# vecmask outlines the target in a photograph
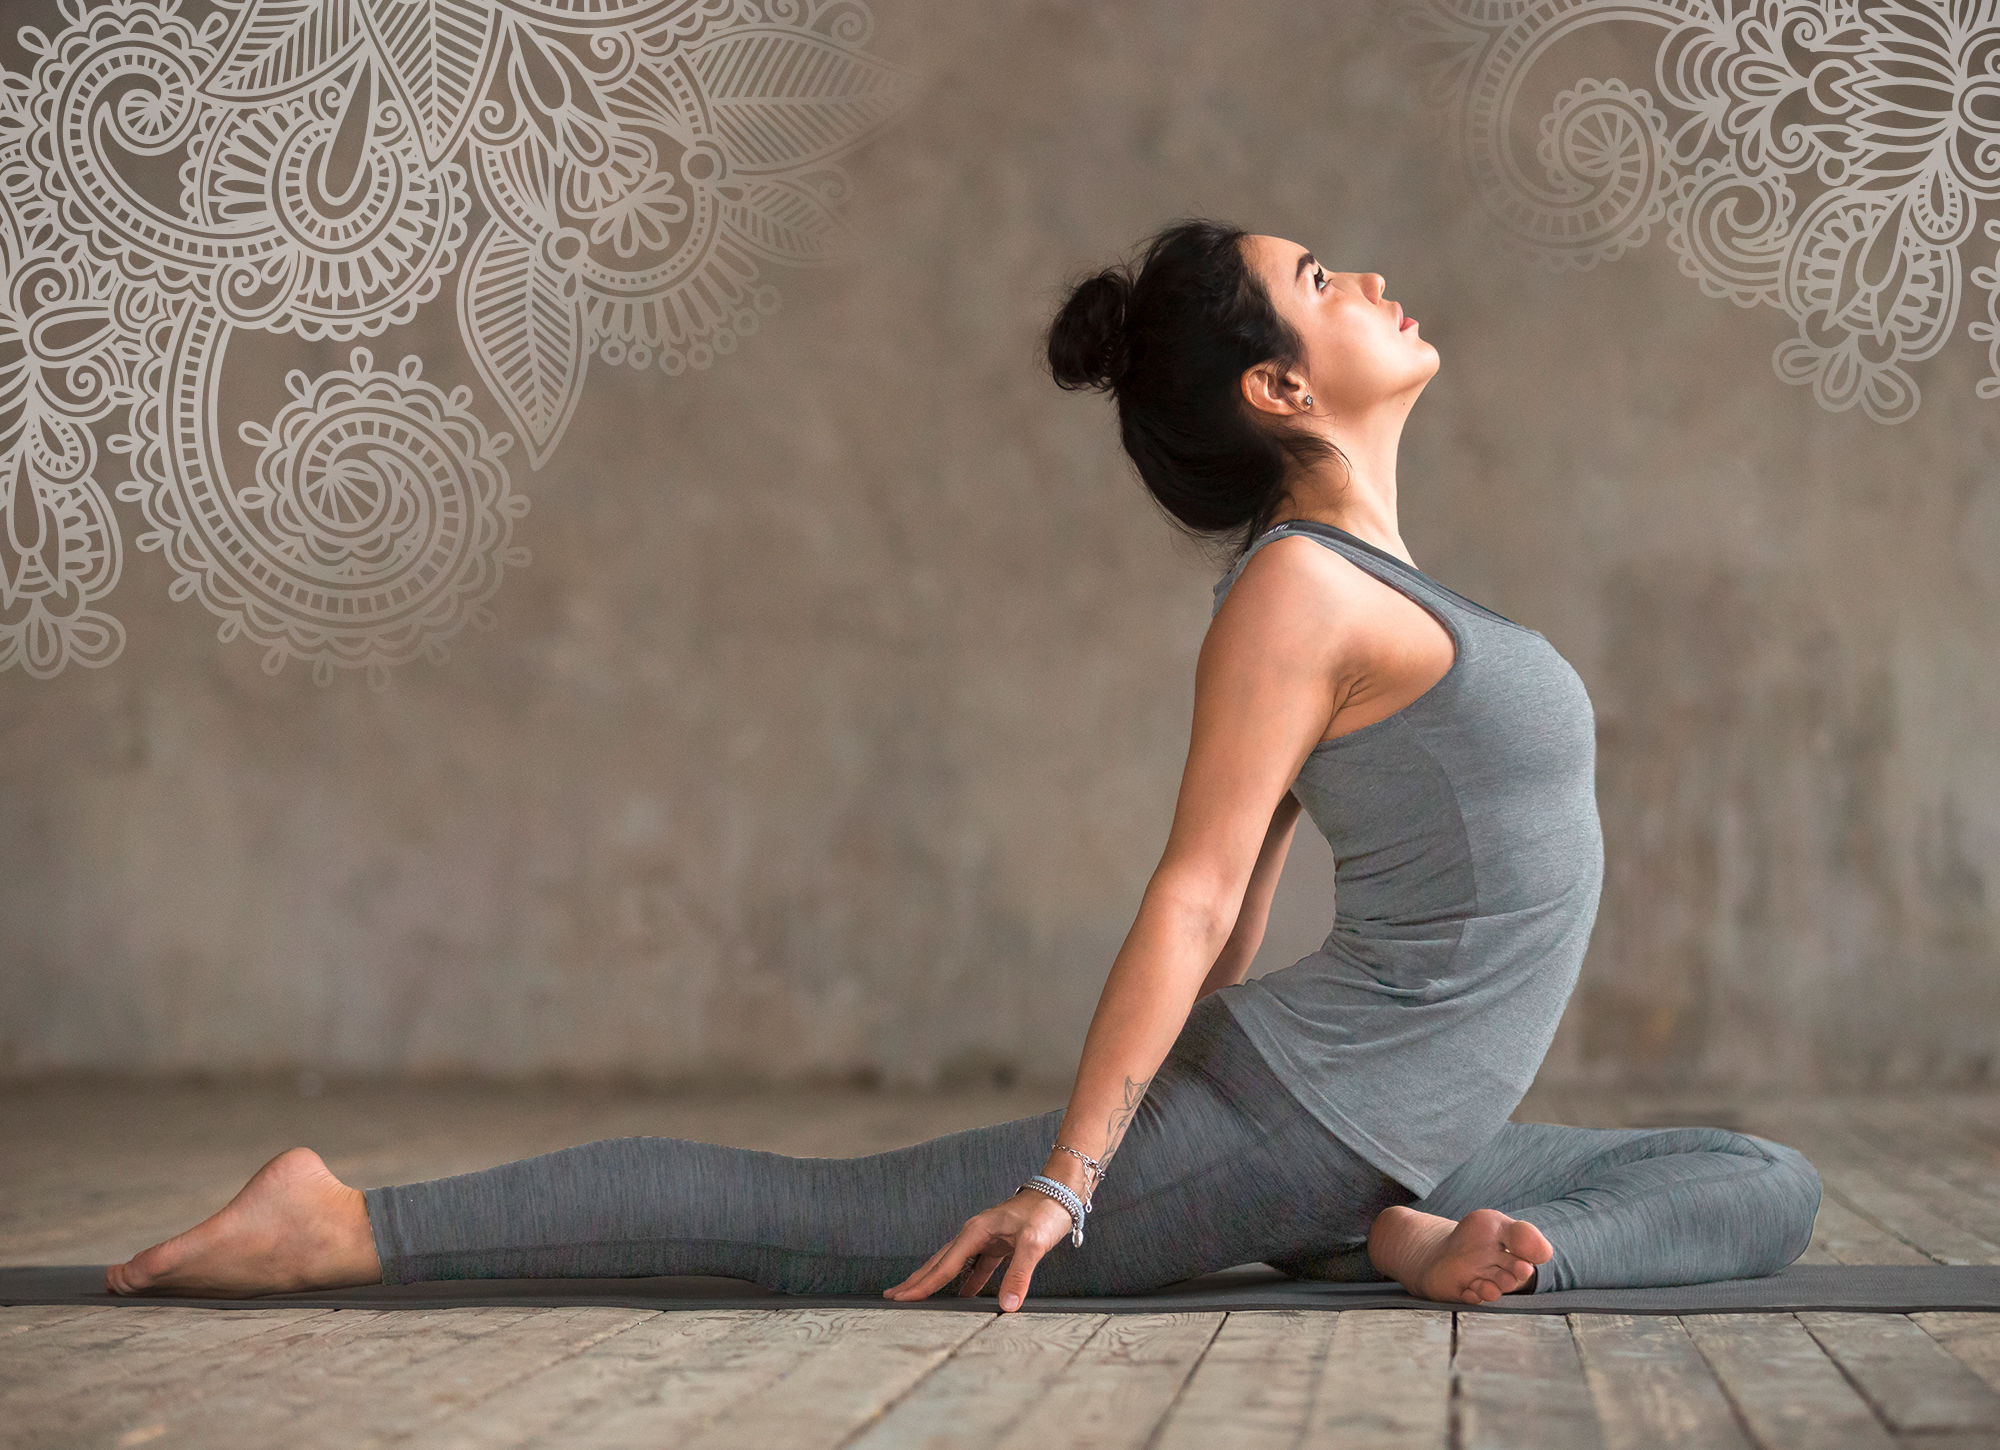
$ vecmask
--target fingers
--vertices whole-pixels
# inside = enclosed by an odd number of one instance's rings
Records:
[[[895,1299],[927,1297],[958,1273],[980,1248],[984,1248],[991,1236],[973,1221],[908,1278],[884,1292],[884,1296]]]
[[[1058,1204],[1038,1198],[1033,1208],[1048,1210],[1044,1218],[1061,1218],[1061,1223],[1052,1225],[1029,1216],[1025,1219],[1019,1209],[1006,1204],[970,1219],[957,1235],[901,1283],[883,1291],[885,1297],[898,1300],[926,1298],[962,1270],[970,1271],[966,1293],[978,1293],[1000,1263],[1012,1259],[1001,1292],[1002,1309],[1014,1310],[1025,1297],[1030,1278],[1039,1259],[1064,1236],[1059,1230],[1067,1225],[1067,1216]]]
[[[899,1298],[927,1274],[952,1245],[948,1244],[936,1252],[902,1281],[884,1291],[884,1297]]]
[[[1044,1251],[1023,1246],[1015,1252],[1004,1276],[999,1298],[1003,1312],[1010,1312],[1018,1308],[1026,1296],[1033,1273]]]
[[[952,1246],[948,1244],[943,1248],[939,1249],[916,1270],[899,1283],[885,1290],[884,1297],[893,1298],[911,1297],[916,1288],[931,1272]]]
[[[886,1297],[901,1299],[927,1297],[956,1274],[966,1260],[960,1256],[934,1256],[933,1260],[925,1267],[885,1293]]]
[[[1006,1253],[989,1251],[980,1256],[967,1271],[958,1291],[961,1296],[973,1296],[979,1294],[994,1271],[1007,1257]]]

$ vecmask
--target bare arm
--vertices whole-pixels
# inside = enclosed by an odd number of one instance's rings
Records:
[[[1108,1164],[1228,942],[1260,932],[1296,813],[1277,830],[1289,788],[1324,731],[1355,673],[1355,628],[1347,610],[1336,606],[1338,560],[1310,539],[1272,542],[1247,564],[1209,627],[1196,667],[1194,712],[1188,756],[1165,850],[1143,893],[1135,921],[1113,961],[1085,1037],[1075,1083],[1055,1140]],[[1069,1234],[1071,1223],[1063,1206],[1025,1187],[1004,1202],[979,1214],[886,1298],[923,1298],[964,1270],[959,1294],[975,1294],[1003,1260],[1009,1262],[1001,1287],[1001,1309],[1017,1309],[1039,1259]],[[1053,1148],[1040,1170],[1089,1200],[1097,1177],[1083,1160]],[[1267,860],[1269,880],[1253,891],[1253,879]]]
[[[1271,904],[1280,879],[1303,806],[1289,790],[1279,801],[1254,868],[1232,931],[1196,995],[1196,1001],[1217,989],[1242,981],[1258,952],[1266,930]]]
[[[1147,888],[1133,928],[1115,959],[1085,1038],[1080,1068],[1056,1139],[1106,1162],[1115,1153],[1142,1097],[1202,990],[1232,969],[1240,977],[1262,935],[1273,891],[1300,808],[1288,789],[1325,730],[1352,673],[1355,642],[1350,620],[1331,604],[1325,552],[1309,541],[1280,540],[1250,562],[1212,623],[1197,664],[1195,714],[1187,763],[1166,850]],[[1042,1171],[1083,1193],[1093,1183],[1087,1164],[1054,1150]]]

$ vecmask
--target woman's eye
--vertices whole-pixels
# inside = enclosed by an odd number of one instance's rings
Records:
[[[1315,276],[1315,285],[1317,290],[1323,290],[1327,282],[1326,274],[1322,271],[1316,271]]]

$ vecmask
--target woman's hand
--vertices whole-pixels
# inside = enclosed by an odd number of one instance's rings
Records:
[[[1003,1311],[1016,1310],[1024,1299],[1037,1264],[1050,1249],[1070,1236],[1073,1226],[1069,1212],[1058,1201],[1034,1189],[1023,1188],[1008,1200],[970,1218],[956,1236],[903,1282],[884,1291],[884,1297],[901,1301],[925,1298],[949,1281],[963,1266],[969,1266],[958,1292],[962,1296],[977,1295],[1003,1260],[1009,1260],[999,1296]]]

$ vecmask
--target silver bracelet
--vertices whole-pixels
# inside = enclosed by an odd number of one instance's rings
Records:
[[[1073,1246],[1082,1246],[1084,1231],[1084,1220],[1090,1209],[1067,1185],[1044,1175],[1036,1174],[1024,1181],[1019,1187],[1035,1190],[1055,1199],[1064,1206],[1072,1221],[1071,1241]]]
[[[1052,1149],[1066,1152],[1086,1163],[1094,1172],[1092,1187],[1093,1193],[1095,1187],[1106,1175],[1106,1170],[1103,1164],[1097,1159],[1063,1143],[1057,1142],[1052,1145]]]

